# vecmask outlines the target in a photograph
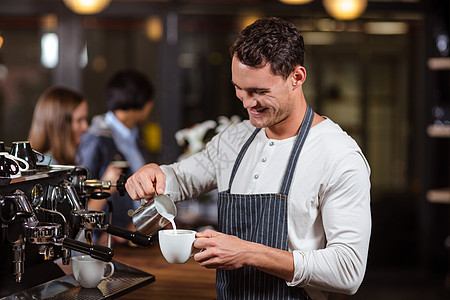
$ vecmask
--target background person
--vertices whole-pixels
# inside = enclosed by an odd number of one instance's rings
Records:
[[[35,107],[32,123],[28,139],[32,148],[46,155],[46,159],[42,164],[49,163],[55,165],[75,165],[75,158],[82,136],[88,128],[88,104],[84,97],[79,93],[69,88],[60,86],[56,86],[47,89],[40,97]],[[120,176],[121,170],[111,164],[102,175],[101,180],[114,180]]]
[[[51,164],[75,165],[75,156],[77,148],[80,143],[82,134],[88,129],[88,106],[87,102],[81,94],[71,89],[64,87],[56,86],[47,89],[40,97],[35,107],[31,126],[28,139],[32,148],[39,152],[52,157]]]
[[[128,166],[125,171],[128,177],[132,172],[136,172],[139,168],[150,161],[150,157],[141,137],[139,125],[146,122],[154,104],[154,88],[151,82],[140,72],[133,70],[124,70],[115,74],[108,82],[105,89],[105,95],[108,113],[94,117],[89,128],[82,138],[77,159],[77,163],[89,169],[91,178],[101,178],[110,164],[116,161],[126,162]],[[110,199],[113,205],[113,211],[112,224],[133,229],[131,222],[131,214],[140,205],[127,195],[121,196],[117,193],[113,193]],[[89,209],[109,211],[105,200],[89,200]],[[125,242],[122,238],[114,237],[116,241]],[[110,180],[115,183],[119,177]]]
[[[231,49],[232,59],[232,83],[250,119],[229,127],[212,139],[204,150],[172,165],[159,166],[148,164],[127,180],[126,188],[132,199],[151,198],[157,193],[168,193],[176,201],[196,197],[217,187],[219,191],[218,208],[220,232],[207,230],[198,234],[193,246],[205,250],[193,256],[201,266],[217,269],[216,282],[218,299],[326,299],[329,291],[350,294],[355,293],[363,280],[366,266],[371,226],[370,203],[370,168],[358,145],[334,122],[313,112],[307,103],[302,88],[306,78],[304,42],[302,36],[293,24],[277,18],[260,19],[243,30]]]

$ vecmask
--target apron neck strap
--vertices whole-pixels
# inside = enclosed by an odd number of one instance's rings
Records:
[[[300,153],[302,149],[307,136],[311,127],[314,116],[314,112],[308,104],[307,107],[306,112],[304,117],[298,134],[292,151],[290,156],[288,165],[283,180],[282,186],[280,192],[281,194],[286,195],[288,194],[294,173]]]
[[[294,172],[296,164],[298,160],[299,155],[307,136],[312,123],[314,116],[314,112],[308,104],[307,107],[306,112],[304,117],[298,134],[289,160],[288,167],[285,173],[280,193],[287,195],[290,187]],[[256,128],[246,142],[242,147],[238,155],[232,170],[229,183],[228,190],[231,190],[231,186],[235,176],[238,168],[249,146],[256,136],[260,130],[260,128]]]

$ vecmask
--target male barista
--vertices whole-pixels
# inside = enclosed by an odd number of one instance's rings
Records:
[[[145,165],[127,181],[126,188],[132,199],[151,198],[157,193],[169,193],[176,201],[198,196],[215,188],[219,190],[218,212],[219,216],[219,232],[207,230],[198,234],[194,246],[205,250],[196,254],[194,258],[201,266],[218,269],[216,279],[218,299],[326,299],[328,291],[352,294],[356,292],[362,281],[365,271],[371,227],[369,166],[356,142],[331,120],[314,113],[306,102],[302,87],[307,76],[304,65],[305,49],[302,36],[293,24],[277,18],[260,19],[243,30],[232,47],[232,81],[238,97],[248,112],[249,119],[230,127],[213,138],[202,152],[176,163],[159,167],[154,164]]]

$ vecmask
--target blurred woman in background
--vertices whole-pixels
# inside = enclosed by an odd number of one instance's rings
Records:
[[[35,107],[32,123],[28,139],[33,149],[52,157],[52,164],[74,165],[76,149],[80,143],[82,134],[88,129],[88,106],[87,102],[81,94],[68,88],[55,86],[48,89],[41,95]]]

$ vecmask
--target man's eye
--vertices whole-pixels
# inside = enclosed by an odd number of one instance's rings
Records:
[[[256,91],[254,92],[258,95],[265,95],[266,93],[266,91]]]

